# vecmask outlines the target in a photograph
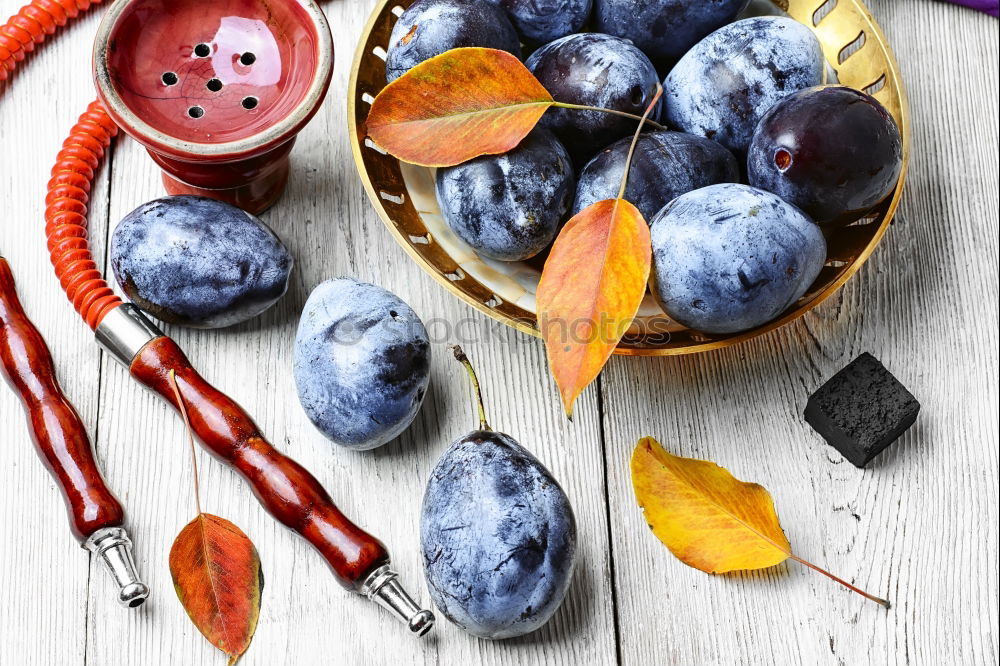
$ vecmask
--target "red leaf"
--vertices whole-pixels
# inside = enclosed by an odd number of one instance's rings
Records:
[[[258,622],[263,582],[260,560],[252,542],[236,525],[222,518],[209,514],[202,513],[184,527],[173,543],[169,558],[169,566],[177,595],[192,621],[209,642],[229,656],[231,665],[248,649]]]

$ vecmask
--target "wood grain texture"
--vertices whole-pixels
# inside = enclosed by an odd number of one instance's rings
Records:
[[[324,2],[338,48],[331,95],[295,147],[290,188],[279,205],[263,216],[298,258],[291,291],[274,309],[252,322],[224,331],[171,330],[201,374],[242,404],[277,447],[314,472],[344,512],[387,544],[407,586],[426,602],[418,552],[418,516],[425,478],[449,442],[475,426],[466,379],[444,345],[459,338],[482,375],[491,422],[532,449],[563,483],[580,521],[581,563],[566,604],[539,634],[501,644],[470,639],[442,619],[431,640],[415,641],[387,614],[341,589],[313,549],[264,514],[235,473],[200,453],[204,509],[236,522],[258,546],[266,581],[258,632],[242,664],[328,664],[341,655],[355,664],[462,664],[574,666],[578,664],[988,664],[997,662],[998,340],[997,20],[931,0],[872,0],[870,6],[896,49],[914,108],[914,148],[910,179],[900,215],[869,264],[835,298],[791,327],[735,349],[678,359],[614,358],[598,385],[582,394],[573,424],[564,420],[541,342],[503,328],[447,294],[409,260],[376,218],[357,178],[347,143],[344,95],[353,48],[373,1]],[[16,397],[0,390],[0,425],[8,456],[0,480],[0,664],[110,664],[126,653],[134,664],[218,664],[219,656],[188,621],[172,590],[166,561],[173,538],[194,515],[189,465],[181,420],[98,350],[51,275],[42,230],[44,187],[52,160],[72,122],[94,95],[89,70],[93,15],[31,55],[0,93],[0,178],[7,206],[0,247],[12,264],[25,307],[49,342],[63,386],[89,428],[109,484],[127,507],[138,562],[153,591],[147,606],[132,612],[117,607],[106,573],[80,551],[66,526],[59,493],[35,458]],[[336,275],[351,275],[393,289],[423,317],[435,344],[431,390],[417,423],[403,437],[378,452],[358,453],[333,448],[309,423],[295,396],[290,354],[298,315],[312,286]],[[713,459],[739,476],[769,488],[792,546],[800,554],[893,601],[888,613],[793,563],[755,574],[714,577],[689,569],[671,557],[644,525],[628,479],[628,454],[641,434],[655,435],[674,453]],[[856,470],[820,441],[800,418],[808,393],[863,350],[875,354],[912,390],[924,407],[916,426],[868,470]],[[100,178],[92,206],[92,235],[99,253],[118,218],[162,192],[157,171],[143,149],[121,138]],[[0,15],[14,13],[23,0],[0,0]]]

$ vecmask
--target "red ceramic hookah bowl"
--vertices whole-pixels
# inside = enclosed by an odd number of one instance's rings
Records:
[[[314,0],[115,0],[104,17],[95,40],[94,63],[97,92],[109,115],[123,130],[146,147],[163,172],[163,183],[170,194],[196,194],[226,201],[256,214],[266,209],[282,195],[289,174],[289,156],[295,137],[317,111],[327,92],[333,68],[333,43],[326,17]]]

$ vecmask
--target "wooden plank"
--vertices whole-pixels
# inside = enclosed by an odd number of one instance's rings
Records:
[[[988,664],[997,660],[997,200],[997,21],[943,3],[878,0],[869,4],[894,45],[910,94],[914,119],[914,146],[909,185],[898,219],[867,266],[835,297],[802,320],[770,336],[738,348],[696,357],[647,361],[616,359],[604,376],[603,392],[616,582],[624,664],[828,664]],[[888,595],[895,607],[887,612],[796,564],[752,574],[713,577],[681,565],[649,532],[634,501],[627,462],[639,435],[653,434],[675,453],[718,461],[740,478],[758,481],[771,490],[785,529],[797,553],[876,593]],[[923,406],[917,425],[868,470],[858,471],[822,442],[800,417],[809,393],[863,350],[873,352],[914,392]]]
[[[57,39],[36,49],[5,84],[0,84],[0,182],[4,196],[5,216],[0,228],[0,251],[11,263],[24,307],[47,341],[54,358],[60,382],[93,436],[98,418],[99,353],[87,329],[63,295],[48,260],[43,219],[45,189],[51,167],[66,133],[94,95],[90,72],[90,51],[98,15],[85,17]],[[106,573],[89,571],[89,557],[72,536],[59,490],[35,455],[19,400],[5,386],[0,386],[0,424],[5,448],[4,469],[0,476],[0,584],[5,602],[0,604],[0,663],[83,663],[87,639],[85,617],[92,595],[110,599],[116,594]],[[92,223],[97,231],[97,248],[102,250],[108,198],[107,176],[101,175],[92,197]],[[18,0],[0,0],[0,14],[4,20],[24,3]],[[98,459],[103,461],[103,451],[97,441]]]
[[[299,139],[293,155],[293,178],[283,200],[263,217],[291,248],[298,262],[290,292],[277,307],[255,321],[222,332],[170,329],[204,375],[243,404],[277,446],[311,469],[327,487],[345,512],[387,542],[408,587],[427,603],[418,550],[418,519],[424,483],[435,461],[451,441],[475,426],[465,375],[445,346],[458,334],[483,374],[494,425],[518,438],[552,468],[575,504],[580,533],[580,565],[568,600],[551,623],[535,636],[516,641],[490,642],[471,639],[441,618],[434,637],[418,642],[380,608],[339,588],[313,549],[266,516],[234,473],[202,455],[202,488],[204,509],[232,519],[253,538],[261,554],[266,582],[258,632],[243,664],[327,664],[334,655],[347,655],[355,663],[601,664],[615,661],[603,476],[596,394],[583,401],[577,423],[569,426],[560,416],[556,391],[546,378],[543,346],[496,325],[444,292],[409,260],[375,215],[358,180],[347,140],[344,98],[351,52],[372,3],[326,6],[340,52],[328,103]],[[291,371],[292,346],[298,315],[312,286],[338,274],[355,276],[393,289],[423,315],[434,340],[433,385],[417,423],[399,441],[371,454],[337,450],[310,425],[297,401]],[[140,561],[151,580],[153,596],[141,613],[124,617],[106,600],[92,599],[88,662],[109,664],[126,644],[137,662],[217,663],[219,658],[188,621],[171,588],[166,559],[173,537],[193,515],[189,465],[180,420],[105,359],[101,431],[110,475],[131,497]],[[161,192],[155,166],[131,140],[120,143],[114,158],[112,221]]]

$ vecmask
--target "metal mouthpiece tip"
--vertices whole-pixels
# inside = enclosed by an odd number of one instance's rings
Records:
[[[134,608],[142,605],[149,595],[150,590],[142,581],[137,571],[132,551],[132,542],[126,530],[121,527],[109,527],[100,529],[94,533],[83,543],[83,547],[93,553],[112,576],[119,589],[118,600],[123,607]]]
[[[410,631],[418,637],[421,637],[428,633],[433,626],[435,621],[435,616],[428,610],[422,610],[418,613],[409,619],[408,626]]]
[[[124,607],[131,608],[135,608],[144,604],[148,597],[150,592],[149,588],[144,584],[140,582],[136,582],[127,585],[120,590],[118,599],[120,604]]]
[[[420,608],[400,584],[398,580],[398,575],[385,564],[372,571],[361,585],[359,591],[368,598],[389,611],[396,617],[407,625],[412,634],[418,637],[424,636],[433,626],[435,618],[431,612]]]

